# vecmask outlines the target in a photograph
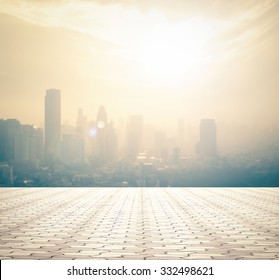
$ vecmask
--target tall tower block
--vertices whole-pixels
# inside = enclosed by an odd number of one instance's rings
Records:
[[[46,89],[45,104],[45,155],[46,159],[52,161],[58,158],[59,149],[61,134],[61,95],[59,89]]]

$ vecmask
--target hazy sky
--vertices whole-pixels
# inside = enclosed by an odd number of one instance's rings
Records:
[[[104,105],[110,117],[115,118],[132,114],[144,114],[146,118],[162,122],[166,119],[175,120],[182,117],[191,122],[210,117],[218,121],[251,123],[279,123],[279,15],[279,1],[265,0],[214,0],[210,1],[194,0],[137,0],[62,1],[0,0],[0,99],[0,118],[18,118],[21,122],[40,124],[43,120],[45,91],[49,88],[60,88],[62,95],[62,120],[76,121],[78,107],[83,108],[85,113],[91,118],[95,117],[98,107]]]

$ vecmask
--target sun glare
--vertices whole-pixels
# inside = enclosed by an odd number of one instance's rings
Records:
[[[138,59],[143,70],[152,80],[156,80],[158,82],[179,83],[190,77],[197,71],[199,67],[205,63],[209,55],[209,41],[212,35],[212,31],[205,22],[197,19],[192,19],[179,24],[168,23],[161,26],[156,30],[152,30],[145,39],[140,47]]]

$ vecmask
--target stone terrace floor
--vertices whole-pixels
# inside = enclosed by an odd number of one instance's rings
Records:
[[[0,188],[0,259],[161,259],[269,259],[279,259],[279,188],[123,188]]]

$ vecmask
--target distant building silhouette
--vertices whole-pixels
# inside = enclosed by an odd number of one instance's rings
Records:
[[[87,128],[87,117],[83,114],[83,110],[81,109],[78,110],[78,115],[76,125],[75,145],[76,155],[77,153],[76,160],[76,161],[80,162],[84,162],[86,153],[86,142],[87,136],[86,138]]]
[[[12,186],[13,184],[13,168],[7,164],[0,164],[0,186]]]
[[[217,155],[217,132],[216,127],[215,120],[211,119],[202,119],[200,125],[200,136],[198,144],[197,142],[197,146],[196,153],[197,151],[197,156],[201,158],[209,158],[216,157]]]
[[[42,134],[43,136],[42,130],[32,125],[22,125],[18,120],[14,119],[10,119],[6,120],[0,120],[0,162],[7,162],[11,164],[16,163],[26,163],[26,162],[34,164],[38,163],[41,158],[42,153],[43,139]]]
[[[21,125],[19,121],[15,119],[9,119],[5,120],[0,120],[0,162],[7,162],[12,163],[16,161],[17,159],[17,144],[21,138]]]
[[[32,125],[22,125],[21,139],[17,139],[16,146],[18,150],[17,151],[16,150],[17,154],[18,161],[25,162],[31,162],[34,164],[39,164],[39,162],[42,158],[43,144],[43,130]]]
[[[69,164],[76,163],[76,159],[78,158],[76,147],[76,140],[74,134],[63,134],[62,137],[61,145],[59,153],[61,162],[62,162],[65,164]]]
[[[56,89],[49,89],[46,91],[45,102],[45,156],[47,161],[52,161],[58,158],[59,149],[61,134],[61,99],[60,90]]]
[[[106,163],[110,161],[115,158],[116,154],[117,144],[117,139],[115,131],[112,122],[108,123],[108,118],[104,106],[101,106],[98,111],[96,121],[96,137],[95,158],[100,163]]]
[[[107,124],[107,114],[105,110],[104,106],[101,106],[98,111],[97,114],[96,121],[97,129],[96,148],[95,153],[97,158],[99,162],[103,162],[106,160],[107,156],[107,139],[108,141],[106,134],[108,122]]]
[[[97,114],[97,120],[96,118],[97,123],[97,127],[100,128],[106,125],[107,125],[108,119],[107,114],[105,110],[104,106],[100,106],[100,107]]]

